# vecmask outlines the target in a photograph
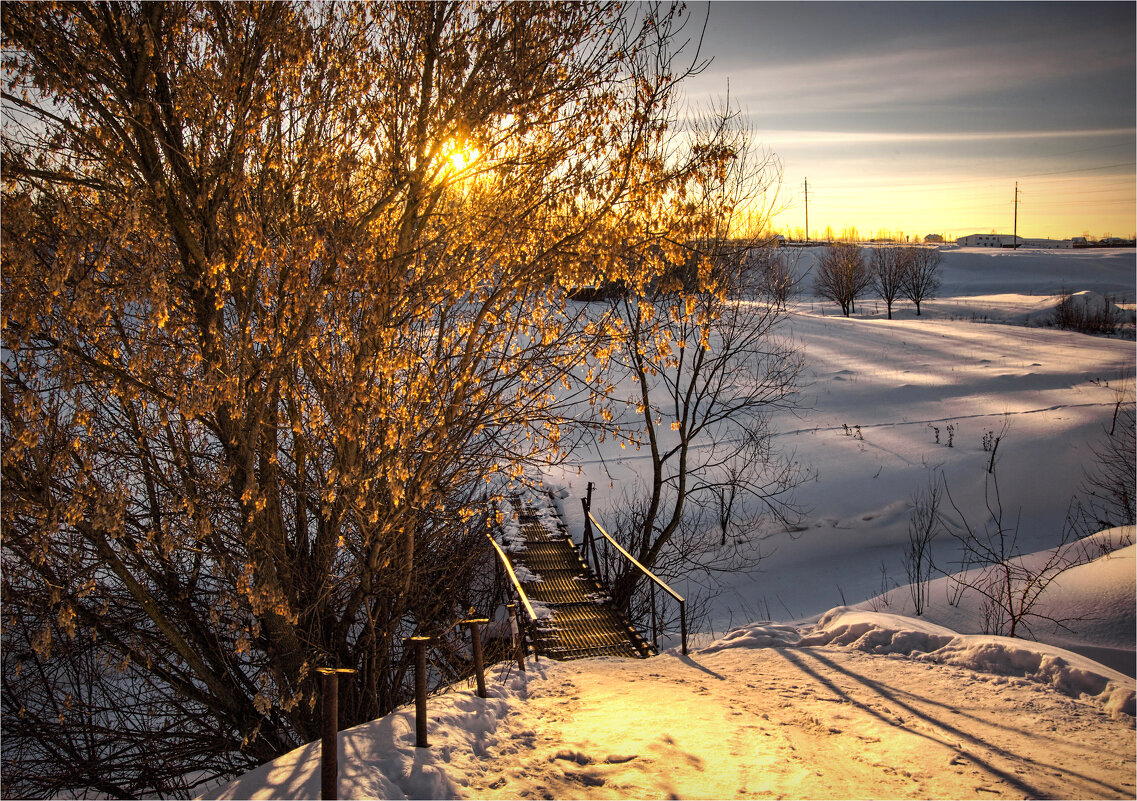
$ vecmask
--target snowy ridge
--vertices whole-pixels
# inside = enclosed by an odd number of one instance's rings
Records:
[[[878,655],[902,656],[940,664],[948,664],[1004,679],[1018,679],[1048,685],[1064,695],[1097,701],[1113,714],[1135,715],[1135,683],[1133,679],[1083,656],[1055,646],[1014,638],[985,635],[964,635],[925,621],[897,615],[838,607],[824,614],[816,625],[799,630],[791,626],[761,623],[736,629],[699,652],[709,654],[729,648],[843,646]]]
[[[542,661],[520,675],[506,662],[488,671],[489,699],[478,699],[467,686],[429,700],[429,749],[415,749],[413,706],[339,733],[340,798],[724,798],[778,795],[804,798],[1133,797],[1133,680],[1059,649],[1018,640],[960,635],[937,625],[898,616],[837,608],[811,628],[762,623],[737,629],[711,646],[684,658],[672,650],[652,660],[590,659],[564,663]],[[245,775],[206,797],[262,799],[319,798],[320,743],[310,743]]]
[[[459,785],[444,768],[452,753],[459,751],[473,755],[484,754],[487,742],[492,742],[499,720],[506,715],[524,689],[525,678],[504,667],[488,680],[486,700],[466,693],[450,693],[430,700],[431,744],[429,751],[415,748],[415,712],[412,704],[382,718],[338,733],[338,756],[341,797],[393,799],[398,798],[459,798]],[[246,774],[205,798],[241,798],[320,799],[321,743],[316,740]],[[432,757],[423,761],[418,754]]]

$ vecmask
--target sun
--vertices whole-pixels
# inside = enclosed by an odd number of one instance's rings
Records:
[[[473,164],[480,156],[480,152],[477,148],[467,145],[462,145],[453,141],[449,141],[443,148],[445,156],[449,159],[451,165],[455,170],[460,171],[464,170]]]

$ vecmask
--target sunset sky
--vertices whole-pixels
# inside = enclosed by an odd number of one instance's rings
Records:
[[[774,227],[788,233],[804,228],[803,180],[809,180],[809,228],[816,235],[856,227],[862,236],[884,230],[919,237],[936,232],[951,238],[971,233],[1012,232],[1015,182],[1019,181],[1018,233],[1029,237],[1132,236],[1136,227],[1135,166],[1137,159],[1137,68],[1134,3],[906,3],[751,2],[716,0],[689,5],[694,36],[709,11],[703,54],[714,57],[710,68],[688,82],[687,99],[700,106],[727,95],[745,112],[756,140],[780,157],[784,171]]]

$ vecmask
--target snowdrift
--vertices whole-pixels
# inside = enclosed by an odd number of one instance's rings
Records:
[[[1133,544],[1137,531],[1131,526],[1108,529],[1063,547],[1082,552],[1086,561],[1061,574],[1040,598],[1037,613],[1068,623],[1051,631],[1036,622],[1037,633],[1044,642],[982,634],[959,633],[981,630],[982,611],[975,594],[964,594],[954,605],[946,601],[951,577],[940,577],[929,584],[930,603],[923,618],[913,617],[909,589],[906,585],[852,607],[840,606],[822,614],[814,626],[756,623],[733,630],[701,651],[708,654],[728,648],[843,646],[883,656],[898,656],[961,667],[1004,681],[1026,681],[1047,685],[1065,695],[1101,703],[1111,714],[1135,715],[1135,679],[1074,649],[1098,652],[1132,663],[1134,658],[1135,596],[1137,545]],[[1044,562],[1052,551],[1043,551],[1025,558],[1025,563]]]
[[[1034,614],[1022,620],[1024,638],[1082,654],[1130,677],[1137,671],[1135,650],[1137,629],[1137,531],[1132,525],[1105,530],[1063,546],[1062,552],[1079,563],[1057,576],[1044,590],[1033,607]],[[924,612],[918,621],[937,625],[962,634],[978,634],[984,631],[983,597],[973,592],[958,593],[955,576],[942,576],[929,582]],[[886,612],[912,619],[916,617],[910,587],[904,585],[851,606],[860,611]],[[1021,559],[1024,566],[1040,569],[1057,549],[1047,549]],[[980,567],[962,573],[967,580],[977,580]]]
[[[964,635],[926,621],[892,614],[838,607],[824,614],[815,626],[799,629],[789,626],[760,623],[736,629],[699,652],[708,654],[730,648],[843,646],[882,656],[898,656],[966,668],[1004,681],[1019,680],[1047,685],[1064,695],[1100,703],[1112,714],[1133,716],[1135,712],[1135,684],[1133,679],[1079,654],[1054,646],[1020,639],[987,635]]]
[[[1046,308],[1030,312],[1012,320],[1035,326],[1054,326],[1076,330],[1096,331],[1107,328],[1111,331],[1118,326],[1134,324],[1137,320],[1137,314],[1131,309],[1123,308],[1111,297],[1092,290],[1084,290],[1059,296],[1057,300]]]
[[[486,742],[523,693],[526,678],[513,674],[500,683],[490,683],[487,700],[468,694],[453,693],[430,699],[431,749],[416,749],[414,706],[405,707],[382,718],[341,731],[337,740],[340,789],[352,787],[350,797],[387,799],[408,798],[460,798],[459,788],[444,768],[434,762],[447,763],[452,752],[480,755],[485,753]],[[259,798],[320,799],[321,742],[316,740],[257,768],[216,791],[204,794],[202,798],[252,799]],[[434,736],[444,732],[444,738]]]

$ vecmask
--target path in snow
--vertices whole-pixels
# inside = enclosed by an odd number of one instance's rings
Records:
[[[1098,707],[1029,685],[975,674],[962,668],[871,656],[844,648],[767,648],[678,657],[673,654],[644,662],[596,660],[585,675],[564,664],[544,664],[526,687],[525,713],[502,718],[485,757],[460,773],[452,772],[466,797],[693,798],[803,797],[807,798],[1116,797],[1134,797],[1132,719],[1114,720]]]
[[[430,699],[430,749],[415,749],[413,708],[405,707],[386,717],[340,733],[340,797],[347,798],[877,798],[1134,798],[1135,792],[1133,717],[1111,714],[1092,698],[1077,699],[1025,679],[974,672],[966,667],[867,653],[846,646],[733,648],[681,657],[674,651],[650,660],[595,659],[533,665],[524,677],[500,664],[492,672],[489,699],[479,699],[467,688]],[[319,743],[312,743],[250,772],[208,798],[316,798],[319,794]]]

